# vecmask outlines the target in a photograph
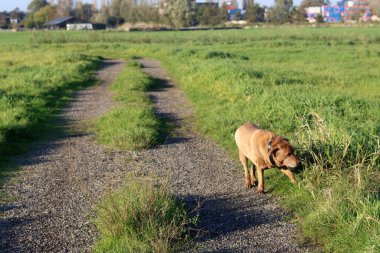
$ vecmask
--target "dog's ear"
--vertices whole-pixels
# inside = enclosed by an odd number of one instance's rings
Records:
[[[277,148],[273,149],[270,153],[270,155],[272,155],[276,157],[277,154],[279,150],[279,148]]]

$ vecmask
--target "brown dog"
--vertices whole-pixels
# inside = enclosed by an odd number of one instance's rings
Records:
[[[257,126],[250,123],[246,123],[238,128],[235,134],[235,140],[239,150],[239,156],[244,168],[245,176],[245,184],[247,188],[255,185],[254,166],[256,167],[258,179],[258,193],[264,193],[264,170],[269,168],[278,167],[282,172],[288,176],[292,183],[295,183],[295,179],[289,168],[294,168],[300,166],[300,160],[294,153],[293,148],[288,140],[269,131],[261,129]],[[252,161],[253,164],[250,171],[251,180],[249,180],[248,168],[247,165],[248,159]]]

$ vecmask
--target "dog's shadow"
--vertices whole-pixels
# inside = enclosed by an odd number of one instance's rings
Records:
[[[184,197],[180,197],[190,212],[191,216],[198,216],[198,222],[195,228],[196,233],[195,240],[202,241],[209,240],[222,235],[227,236],[237,231],[243,231],[249,228],[256,227],[265,224],[269,224],[279,222],[283,220],[284,212],[278,208],[274,208],[277,210],[270,210],[262,207],[270,204],[267,197],[261,194],[255,199],[255,203],[253,206],[251,197],[246,191],[237,196],[215,196],[209,197],[189,195]],[[242,197],[246,201],[241,201]],[[255,191],[255,189],[250,189],[251,191]]]

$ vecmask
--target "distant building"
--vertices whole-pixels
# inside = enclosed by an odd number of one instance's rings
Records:
[[[362,19],[364,21],[369,21],[372,15],[370,6],[369,6],[367,1],[365,0],[351,0],[349,1],[342,1],[343,4],[344,2],[344,12],[343,14],[346,21]]]
[[[321,7],[321,12],[324,22],[332,23],[335,22],[341,22],[343,21],[344,11],[345,10],[344,6],[332,6],[326,5]]]
[[[69,32],[69,30],[92,30],[94,29],[92,24],[90,23],[77,23],[73,24],[68,24],[67,23],[66,28]]]
[[[310,23],[315,23],[318,16],[321,15],[322,15],[322,10],[321,6],[313,6],[315,7],[310,7],[306,8],[306,12],[307,18],[306,18],[309,22]]]
[[[240,9],[239,8],[237,0],[221,0],[220,2],[220,6],[222,6],[231,11],[232,10]]]
[[[218,1],[201,2],[196,1],[195,2],[198,7],[200,7],[205,5],[207,6],[214,7],[218,8],[219,6],[219,5]]]
[[[44,24],[44,28],[45,27],[49,29],[65,29],[67,28],[67,24],[73,24],[76,20],[76,18],[71,16],[67,17],[58,18],[53,20],[51,20]]]
[[[320,14],[323,18],[324,22],[332,22],[355,21],[370,21],[372,15],[370,7],[368,4],[367,0],[342,0],[337,2],[337,5],[333,6],[327,5],[321,6],[317,6],[306,8],[307,20],[312,23],[316,22],[316,17]]]
[[[7,16],[0,14],[0,29],[7,29],[9,26],[10,22],[10,18],[11,17]]]
[[[48,29],[56,29],[77,30],[101,30],[106,29],[106,25],[104,24],[99,24],[85,23],[82,21],[75,18],[75,17],[70,16],[68,17],[64,17],[51,20],[44,24],[44,27]]]
[[[20,23],[20,20],[16,18],[10,18],[10,23],[12,24],[16,24]]]

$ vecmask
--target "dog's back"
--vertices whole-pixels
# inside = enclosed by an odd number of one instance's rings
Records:
[[[238,128],[235,133],[235,141],[240,151],[241,150],[246,156],[248,155],[247,152],[243,152],[250,150],[250,146],[249,148],[251,142],[250,140],[252,135],[255,131],[259,130],[259,127],[258,126],[251,123],[245,123]]]
[[[257,125],[250,123],[246,123],[241,126],[236,130],[235,135],[235,140],[239,150],[247,157],[251,160],[255,159],[253,156],[259,155],[259,149],[264,143],[264,148],[266,139],[270,138],[268,135],[272,136],[272,133],[268,131],[260,129]]]

